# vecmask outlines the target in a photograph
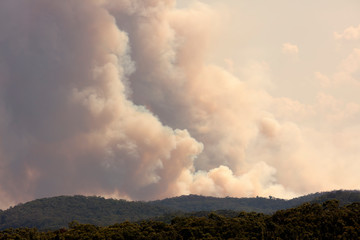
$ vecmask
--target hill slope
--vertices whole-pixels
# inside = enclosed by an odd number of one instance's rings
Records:
[[[0,213],[0,230],[11,227],[15,228],[20,227],[35,227],[41,229],[54,229],[68,226],[69,222],[75,220],[82,223],[87,223],[102,226],[113,224],[117,222],[127,221],[135,221],[165,214],[171,211],[165,207],[154,206],[144,202],[130,202],[123,200],[106,199],[101,197],[69,196],[59,196],[61,197],[44,198],[21,204]]]
[[[75,220],[81,223],[86,223],[103,226],[125,221],[137,221],[150,218],[165,219],[160,217],[165,215],[170,216],[179,215],[185,213],[195,215],[206,215],[209,211],[226,210],[230,211],[221,211],[225,214],[230,214],[234,211],[240,212],[240,211],[268,213],[272,213],[278,210],[291,208],[302,204],[306,202],[317,203],[321,203],[333,199],[339,200],[341,205],[348,204],[354,202],[360,202],[360,191],[332,191],[334,192],[316,193],[289,200],[260,198],[223,198],[207,197],[195,195],[184,196],[149,202],[131,202],[123,200],[105,199],[101,197],[69,196],[64,196],[49,198],[38,199],[24,204],[20,204],[4,211],[0,211],[0,229],[23,227],[35,227],[39,229],[57,229],[63,227],[67,227],[68,223]],[[190,213],[201,211],[203,213]]]
[[[213,213],[204,216],[198,217],[189,216],[185,217],[175,217],[168,223],[148,220],[137,223],[125,222],[104,227],[101,227],[89,224],[80,224],[72,222],[68,228],[51,231],[38,231],[37,229],[25,228],[7,229],[0,232],[0,239],[44,239],[130,239],[229,239],[338,239],[360,239],[360,203],[355,203],[341,207],[336,199],[321,204],[315,203],[305,203],[295,208],[278,211],[271,215],[251,212],[251,213],[242,212],[232,217],[226,217]]]
[[[353,202],[360,202],[360,191],[350,191],[338,190],[338,191],[315,193],[296,198],[289,200],[274,198],[264,198],[260,197],[252,198],[235,198],[229,197],[223,198],[209,197],[194,195],[183,196],[165,199],[151,202],[151,204],[184,212],[208,211],[223,210],[245,211],[249,212],[252,211],[264,213],[272,213],[279,210],[295,207],[306,202],[317,203],[321,203],[330,200],[335,199],[339,200],[340,204],[343,205],[349,204]]]

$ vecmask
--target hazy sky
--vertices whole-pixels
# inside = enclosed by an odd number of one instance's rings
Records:
[[[337,189],[359,189],[360,175],[360,30],[360,2],[355,0],[341,1],[253,1],[231,0],[188,1],[160,0],[5,0],[0,2],[0,208],[41,197],[78,194],[93,195],[140,200],[148,200],[193,193],[223,197],[273,196],[287,198],[313,192]]]
[[[227,0],[223,1],[209,0],[201,2],[212,5],[221,16],[222,25],[218,31],[217,42],[212,51],[218,64],[226,64],[230,60],[233,73],[237,75],[242,73],[243,69],[247,66],[255,63],[266,64],[268,68],[267,70],[268,78],[272,83],[273,88],[267,89],[272,95],[287,97],[307,103],[312,103],[316,100],[316,96],[321,89],[314,78],[317,71],[331,76],[339,65],[359,44],[359,36],[340,38],[335,33],[341,34],[350,27],[358,28],[360,19],[359,15],[360,5],[359,1],[306,1],[298,2],[282,0],[266,1],[243,1]],[[181,7],[190,6],[196,1],[183,1],[176,3]],[[285,44],[295,47],[293,51],[284,49]]]

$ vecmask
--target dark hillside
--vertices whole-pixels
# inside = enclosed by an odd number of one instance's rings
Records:
[[[321,194],[320,194],[311,200],[305,202],[318,203],[322,203],[326,201],[335,199],[339,201],[341,206],[346,205],[348,205],[354,202],[360,202],[360,191],[349,191],[340,190],[336,191],[328,192]]]
[[[360,202],[360,191],[350,191],[341,190],[337,191],[325,192],[319,193],[315,193],[296,198],[289,200],[280,199],[272,197],[266,198],[261,197],[251,198],[236,198],[228,197],[224,198],[208,197],[196,195],[190,195],[171,198],[150,202],[152,204],[184,212],[212,211],[219,210],[224,210],[243,211],[252,212],[250,211],[265,213],[272,213],[278,210],[290,208],[298,206],[306,202],[321,203],[330,200],[335,199],[339,200],[340,204],[343,205],[349,204],[355,202]]]
[[[68,228],[63,228],[52,231],[40,231],[36,229],[25,228],[7,229],[0,232],[0,240],[17,239],[65,239],[69,240],[82,239],[125,239],[127,240],[166,239],[259,239],[270,240],[275,239],[279,240],[296,239],[308,240],[313,239],[325,240],[340,239],[360,239],[360,203],[355,203],[341,207],[338,200],[331,200],[321,204],[317,203],[305,203],[295,208],[278,211],[271,215],[252,212],[250,213],[242,212],[234,216],[227,217],[213,213],[202,216],[175,217],[168,223],[150,220],[138,222],[124,222],[108,226],[102,227],[90,224],[80,224],[76,222],[71,222]]]
[[[113,224],[117,222],[130,221],[136,221],[150,217],[162,215],[169,212],[167,208],[150,205],[144,202],[130,202],[123,200],[105,199],[101,197],[69,196],[59,196],[61,197],[45,198],[36,200],[23,204],[21,204],[4,211],[0,215],[0,229],[23,227],[35,227],[41,229],[54,229],[67,226],[69,222],[75,220],[81,223],[87,223],[101,226]]]
[[[223,198],[209,197],[194,195],[184,196],[149,202],[131,202],[123,200],[105,199],[101,197],[69,196],[64,196],[40,199],[16,206],[0,212],[0,229],[24,227],[35,227],[39,229],[55,229],[63,227],[67,227],[69,222],[75,220],[80,223],[93,224],[99,226],[104,226],[127,221],[135,222],[145,219],[153,219],[166,222],[177,216],[193,216],[202,217],[207,216],[210,212],[214,212],[220,215],[228,217],[234,217],[240,212],[254,212],[270,214],[280,210],[292,208],[300,205],[306,202],[315,203],[322,203],[329,200],[335,199],[339,200],[341,206],[356,202],[360,202],[360,191],[334,191],[332,192],[316,193],[297,198],[290,200],[286,200],[273,198],[233,198],[229,197]]]
[[[224,198],[208,197],[196,195],[190,195],[186,196],[183,196],[156,201],[150,203],[159,206],[166,207],[180,211],[187,212],[210,211],[221,210],[246,211],[250,212],[252,211],[265,213],[269,213],[275,211],[279,209],[287,208],[287,200],[271,198],[273,199],[259,197],[253,198],[236,198],[228,197]]]

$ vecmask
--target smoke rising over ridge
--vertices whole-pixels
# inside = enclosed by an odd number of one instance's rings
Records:
[[[338,102],[326,94],[319,94],[317,105],[306,105],[290,99],[273,97],[265,90],[210,62],[207,54],[214,48],[212,41],[220,15],[208,5],[197,3],[187,8],[178,9],[174,0],[90,0],[86,1],[76,0],[53,1],[45,0],[0,1],[0,207],[45,196],[68,194],[90,194],[146,200],[191,193],[218,196],[266,196],[289,197],[302,193],[340,187],[356,187],[357,179],[341,179],[334,172],[351,172],[360,167],[358,163],[348,167],[341,165],[342,161],[352,161],[358,152],[352,145],[325,142],[329,138],[359,139],[360,135],[347,128],[336,136],[324,133],[335,122],[358,113],[360,109],[358,104]],[[324,105],[334,109],[323,131],[308,125],[300,126],[297,121],[309,119],[324,110]],[[343,149],[348,149],[351,154],[344,156],[345,160],[338,160]],[[335,82],[323,75],[318,72],[317,77],[328,82]],[[313,142],[321,142],[320,147]],[[335,145],[339,147],[329,152]],[[358,50],[352,54],[358,56]]]

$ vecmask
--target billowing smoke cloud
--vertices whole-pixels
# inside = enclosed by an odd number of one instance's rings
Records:
[[[1,192],[4,205],[8,204],[7,200],[15,202],[48,195],[81,193],[104,194],[116,193],[133,198],[153,198],[177,193],[170,187],[178,178],[182,170],[192,168],[194,157],[202,151],[202,144],[193,139],[186,130],[174,130],[164,125],[151,113],[143,107],[134,105],[126,96],[126,84],[128,75],[134,70],[134,64],[128,56],[129,47],[127,34],[118,28],[115,20],[102,5],[100,1],[36,1],[5,1],[0,4],[1,25],[0,58],[2,68],[0,73],[1,85],[0,101],[1,107]]]
[[[288,197],[301,193],[333,187],[338,179],[326,178],[328,185],[322,185],[318,180],[327,174],[318,173],[320,178],[310,178],[308,174],[323,168],[324,159],[316,163],[302,160],[319,156],[313,145],[304,143],[304,137],[318,134],[289,121],[279,121],[276,117],[292,119],[287,114],[299,116],[312,114],[318,110],[286,99],[277,99],[239,79],[220,67],[208,63],[207,55],[212,47],[210,40],[217,22],[217,13],[205,4],[196,4],[186,9],[176,9],[174,0],[67,0],[61,1],[39,0],[0,1],[0,207],[41,197],[65,194],[90,194],[146,200],[192,193],[219,196],[237,196],[274,195],[280,197]]]

